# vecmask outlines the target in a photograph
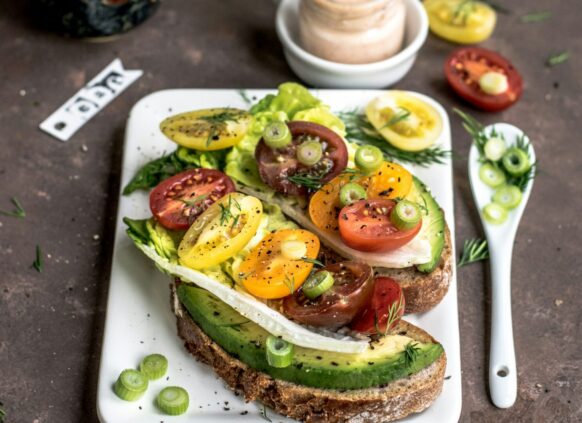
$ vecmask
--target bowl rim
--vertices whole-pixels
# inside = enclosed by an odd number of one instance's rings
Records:
[[[416,54],[420,49],[424,43],[427,37],[429,27],[427,14],[421,1],[415,0],[405,0],[407,9],[410,5],[413,11],[420,17],[420,27],[414,39],[403,49],[393,56],[381,61],[363,64],[347,64],[330,61],[314,55],[305,50],[293,41],[285,24],[285,13],[291,2],[296,0],[280,0],[276,16],[276,30],[283,47],[290,50],[296,55],[300,57],[302,61],[310,63],[322,69],[331,70],[341,73],[365,73],[378,70],[383,70],[396,67]]]

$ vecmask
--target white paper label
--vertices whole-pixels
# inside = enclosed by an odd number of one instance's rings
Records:
[[[125,70],[120,59],[116,59],[103,70],[80,90],[76,94],[44,121],[39,125],[42,130],[62,141],[66,141],[89,120],[144,73],[140,70]]]

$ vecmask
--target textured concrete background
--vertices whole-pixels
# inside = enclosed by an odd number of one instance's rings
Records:
[[[200,87],[267,88],[295,78],[285,62],[273,25],[273,1],[165,1],[158,14],[143,26],[111,43],[89,43],[67,39],[35,29],[26,13],[25,2],[0,0],[0,209],[10,209],[9,197],[16,196],[27,211],[26,219],[0,217],[0,398],[11,422],[96,422],[95,395],[111,254],[113,219],[116,210],[124,123],[131,106],[144,95],[160,89]],[[432,95],[448,109],[459,105],[486,123],[506,121],[524,129],[533,139],[541,168],[516,241],[513,266],[514,326],[519,374],[519,397],[513,409],[499,411],[489,402],[487,380],[489,316],[488,265],[479,263],[459,270],[459,287],[463,377],[463,422],[565,422],[582,420],[581,332],[582,234],[579,216],[582,205],[581,83],[582,53],[579,0],[506,2],[513,13],[501,16],[493,38],[483,44],[509,57],[525,77],[525,94],[518,104],[503,114],[492,115],[479,114],[453,96],[443,80],[442,63],[454,46],[430,36],[413,70],[398,86]],[[115,57],[120,57],[128,68],[142,68],[146,74],[65,144],[38,131],[37,125]],[[453,115],[457,244],[482,232],[472,201],[466,173],[466,159],[470,141]],[[528,12],[553,11],[552,20],[535,24],[522,24],[518,17]],[[571,52],[571,61],[551,69],[543,65],[548,55],[567,49]],[[37,243],[47,256],[42,274],[31,268]]]

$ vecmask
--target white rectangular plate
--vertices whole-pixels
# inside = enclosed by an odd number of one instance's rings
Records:
[[[122,217],[145,218],[150,216],[147,192],[136,192],[129,196],[120,196],[106,319],[99,376],[98,397],[98,413],[102,422],[184,422],[193,420],[205,422],[230,422],[234,419],[249,421],[263,421],[260,416],[261,405],[246,402],[231,392],[209,367],[196,361],[186,351],[177,335],[175,318],[170,309],[169,278],[157,270],[147,258],[135,248],[125,232]],[[159,123],[170,115],[195,109],[227,106],[247,108],[237,90],[223,90],[186,89],[160,91],[147,96],[136,104],[130,114],[127,125],[121,183],[124,187],[143,164],[175,149],[175,145],[164,137],[159,129]],[[436,308],[427,313],[407,316],[407,320],[426,330],[444,345],[448,361],[443,392],[433,405],[423,413],[402,420],[415,423],[458,422],[462,404],[456,273],[453,269],[453,277],[448,294]],[[135,368],[144,356],[152,353],[161,353],[169,359],[168,377],[151,383],[143,398],[133,403],[122,401],[113,394],[112,386],[120,372],[126,368]],[[452,166],[449,160],[446,165],[435,165],[428,168],[410,167],[430,188],[443,209],[454,239]],[[313,93],[337,111],[362,108],[381,91],[370,90],[318,90]],[[182,386],[190,393],[190,407],[185,415],[174,417],[164,416],[154,405],[155,396],[163,387],[172,385]],[[445,110],[430,98],[422,96],[442,114],[443,130],[439,143],[446,149],[451,149],[450,125]],[[247,90],[250,97],[262,98],[270,90]],[[272,421],[292,421],[267,410]]]

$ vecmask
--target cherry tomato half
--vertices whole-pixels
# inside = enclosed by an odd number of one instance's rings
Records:
[[[415,227],[406,231],[402,231],[396,228],[390,218],[390,214],[397,202],[390,200],[361,200],[341,209],[339,217],[339,227],[341,238],[347,246],[357,250],[369,252],[384,252],[394,250],[408,243],[417,235],[421,228],[422,220]]]
[[[473,47],[465,47],[453,51],[446,60],[444,69],[447,80],[457,94],[473,105],[483,110],[494,112],[506,109],[518,100],[522,92],[522,79],[519,73],[509,61],[497,53],[483,48]],[[503,93],[496,95],[486,93],[480,88],[479,80],[486,72],[496,72],[501,73],[507,77],[508,89]]]
[[[334,278],[334,285],[320,296],[312,300],[308,299],[300,289],[292,296],[286,297],[283,301],[283,313],[290,318],[301,323],[314,326],[335,329],[349,324],[368,303],[373,291],[373,271],[371,267],[363,263],[343,262],[327,266],[322,269],[330,272]]]
[[[283,148],[275,149],[269,148],[262,138],[255,149],[255,156],[258,163],[259,173],[263,181],[277,191],[289,195],[306,195],[309,191],[307,187],[289,180],[289,176],[300,176],[310,178],[314,178],[321,183],[326,183],[343,171],[347,164],[348,158],[347,148],[342,138],[329,128],[312,122],[295,121],[286,123],[292,135],[292,143]],[[321,143],[323,152],[320,160],[312,166],[307,166],[300,163],[296,156],[298,146],[307,140],[316,140]]]
[[[163,181],[154,188],[150,194],[150,208],[156,220],[166,228],[176,230],[186,230],[200,214],[216,201],[231,192],[235,191],[235,186],[233,182],[228,176],[217,170],[196,168],[185,171]]]
[[[404,313],[405,307],[405,300],[400,285],[393,279],[386,277],[377,277],[374,282],[374,291],[371,301],[358,317],[357,316],[349,327],[353,330],[367,334],[377,334],[379,329],[382,333],[386,333],[388,321],[390,319],[390,328],[394,328]]]

